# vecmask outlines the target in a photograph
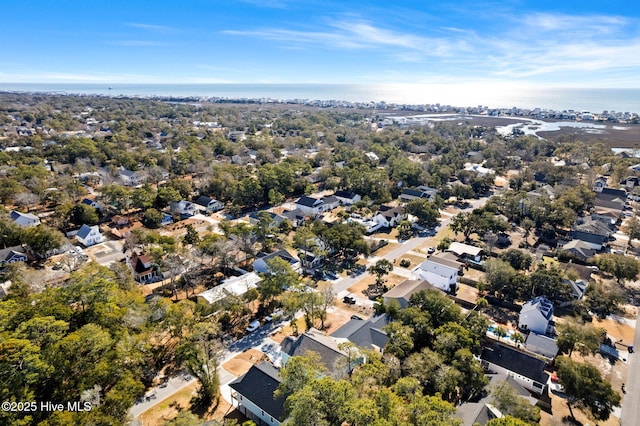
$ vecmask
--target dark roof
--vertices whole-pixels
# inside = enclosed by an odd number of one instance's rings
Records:
[[[77,237],[84,239],[89,235],[93,228],[85,224],[83,224],[76,234]]]
[[[297,208],[293,210],[288,210],[282,213],[281,216],[283,216],[289,220],[294,221],[299,220],[303,220],[306,216],[306,215],[301,209]]]
[[[306,352],[311,351],[318,353],[322,362],[328,370],[329,374],[334,373],[339,373],[342,369],[346,374],[346,364],[344,368],[340,365],[339,359],[347,359],[346,354],[339,350],[338,345],[331,337],[324,336],[322,333],[314,329],[310,329],[303,334],[296,338],[291,337],[287,337],[282,341],[281,346],[282,352],[290,356],[304,356]]]
[[[298,259],[292,255],[288,251],[281,249],[274,252],[266,254],[262,253],[258,254],[258,258],[263,260],[266,262],[271,259],[278,257],[285,260],[291,264],[298,262]]]
[[[482,349],[481,359],[490,363],[494,364],[539,383],[546,384],[550,376],[543,370],[547,367],[545,362],[537,358],[508,347],[496,343],[491,347],[486,347]]]
[[[321,201],[315,198],[307,196],[301,196],[296,202],[296,204],[308,207],[313,207],[317,204],[322,202]]]
[[[198,197],[194,202],[199,205],[204,207],[208,207],[209,203],[210,203],[215,200],[210,197],[202,195]]]
[[[10,260],[15,257],[28,257],[24,251],[24,249],[20,246],[7,247],[9,248],[0,249],[0,262],[6,262]]]
[[[326,197],[323,197],[321,201],[326,204],[334,203],[338,203],[339,201],[339,199],[334,195],[330,195]]]
[[[357,195],[356,193],[349,191],[339,190],[334,193],[334,196],[347,199],[354,199]]]
[[[414,189],[405,189],[402,191],[402,195],[407,195],[417,197],[419,198],[427,196],[429,194],[427,194],[422,191]]]
[[[282,422],[285,418],[285,414],[284,403],[287,397],[274,398],[274,392],[280,383],[280,379],[279,370],[267,362],[263,362],[252,366],[246,374],[231,382],[229,386],[237,392],[263,410],[271,416]]]
[[[362,348],[373,349],[373,347],[384,348],[389,339],[387,334],[381,329],[391,321],[385,313],[384,315],[375,316],[365,321],[356,319],[352,319],[330,335],[335,338],[345,338],[357,346]]]
[[[596,194],[596,198],[605,197],[619,198],[626,199],[627,195],[627,191],[624,189],[616,189],[614,188],[606,187],[602,189],[602,191]]]
[[[573,239],[578,239],[587,242],[600,245],[604,245],[608,241],[608,237],[587,232],[578,230],[572,230],[569,235]]]

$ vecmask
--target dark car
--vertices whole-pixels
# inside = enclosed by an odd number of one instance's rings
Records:
[[[353,320],[362,320],[364,319],[359,316],[357,315],[352,315],[351,318]]]
[[[343,301],[346,304],[354,304],[356,303],[355,299],[351,296],[344,296]]]

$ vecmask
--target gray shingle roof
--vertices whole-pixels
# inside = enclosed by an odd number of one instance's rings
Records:
[[[283,422],[285,415],[284,403],[287,397],[274,398],[273,394],[280,383],[280,379],[279,370],[267,362],[262,363],[252,366],[246,374],[230,383],[229,386],[244,397],[248,399],[271,416]]]
[[[539,383],[546,384],[550,376],[543,370],[547,367],[545,362],[537,358],[508,347],[496,343],[491,347],[486,347],[482,349],[481,359],[504,368]]]

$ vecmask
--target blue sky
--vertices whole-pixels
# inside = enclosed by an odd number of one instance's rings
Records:
[[[0,82],[121,83],[501,83],[587,87],[640,87],[640,7],[626,0],[560,1],[387,1],[243,0],[102,1],[88,0],[23,0],[3,3],[0,37],[3,41],[0,62]]]

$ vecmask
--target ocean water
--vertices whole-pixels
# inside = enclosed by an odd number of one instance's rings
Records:
[[[528,86],[472,84],[458,85],[416,84],[373,84],[369,85],[339,84],[112,84],[58,84],[0,83],[0,91],[41,92],[55,92],[71,94],[94,94],[112,96],[195,96],[240,99],[309,100],[335,100],[355,102],[383,102],[410,105],[436,104],[456,106],[487,106],[493,108],[508,108],[514,107],[534,109],[588,111],[598,113],[603,111],[640,112],[640,89],[580,88],[534,87]]]

